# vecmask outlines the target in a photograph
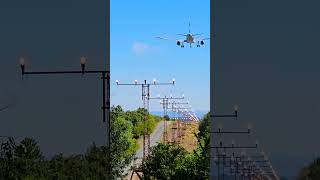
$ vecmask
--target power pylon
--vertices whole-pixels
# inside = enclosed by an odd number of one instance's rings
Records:
[[[158,82],[154,79],[152,83],[147,83],[147,80],[144,80],[143,83],[138,83],[138,80],[135,80],[134,83],[119,83],[118,79],[116,82],[117,85],[130,86],[141,86],[142,90],[142,95],[141,93],[143,104],[143,108],[145,109],[144,118],[144,124],[143,143],[143,160],[149,155],[150,149],[150,133],[147,128],[146,123],[148,119],[149,112],[149,108],[150,90],[150,86],[165,85],[174,85],[175,83],[175,79],[172,79],[172,82],[168,83],[160,83]]]

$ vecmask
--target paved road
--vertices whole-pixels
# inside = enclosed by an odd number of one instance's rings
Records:
[[[160,142],[163,137],[164,129],[164,125],[163,121],[159,123],[158,124],[155,130],[151,135],[150,138],[151,138],[150,141],[150,145],[151,147],[156,145],[159,141]],[[136,153],[136,158],[141,159],[143,158],[143,144]],[[167,122],[167,126],[169,126],[170,122]]]
[[[163,136],[164,130],[164,124],[162,120],[157,126],[155,130],[150,136],[150,145],[151,147],[157,145],[158,142],[160,142]],[[133,162],[127,167],[125,171],[130,174],[131,174],[130,168],[132,167],[130,166],[141,164],[141,161],[143,157],[143,143],[142,145],[138,150],[136,153],[135,157],[137,158],[135,162]],[[171,122],[169,120],[167,123],[167,126],[168,128]]]

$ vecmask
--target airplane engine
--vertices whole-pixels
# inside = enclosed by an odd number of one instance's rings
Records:
[[[181,42],[179,41],[177,41],[177,45],[180,46],[181,44]]]
[[[204,45],[204,41],[201,41],[200,44],[203,45]]]

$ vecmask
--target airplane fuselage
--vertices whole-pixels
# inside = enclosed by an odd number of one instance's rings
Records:
[[[192,34],[187,34],[186,39],[184,42],[192,44],[193,42],[194,44],[194,36],[193,38]]]

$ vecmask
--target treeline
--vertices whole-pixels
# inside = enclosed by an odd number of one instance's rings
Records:
[[[315,159],[312,163],[311,163],[305,167],[301,169],[297,179],[300,180],[319,180],[320,178],[320,158]]]
[[[79,180],[84,179],[106,179],[108,175],[108,163],[110,162],[112,168],[111,177],[110,179],[115,179],[123,177],[123,171],[133,159],[134,155],[138,148],[137,139],[143,135],[144,125],[146,126],[149,132],[151,132],[155,129],[157,122],[161,120],[161,118],[147,113],[147,111],[141,108],[136,111],[130,111],[124,112],[120,105],[111,108],[111,144],[110,153],[111,157],[108,161],[108,148],[105,146],[98,146],[93,143],[87,150],[85,154],[68,156],[61,154],[56,155],[50,159],[46,159],[41,151],[39,146],[35,140],[27,137],[17,144],[12,137],[1,143],[0,152],[0,179],[12,180],[21,179],[25,180],[44,179],[56,180],[73,179]],[[148,117],[146,123],[144,123],[144,114]]]
[[[172,179],[195,180],[202,180],[209,179],[209,175],[210,161],[209,157],[210,153],[210,145],[209,147],[210,139],[209,131],[210,129],[210,118],[209,113],[204,117],[199,126],[199,132],[196,136],[198,140],[199,145],[193,152],[189,153],[179,145],[167,144],[159,144],[152,148],[151,154],[145,161],[142,166],[142,170],[144,175],[144,178],[148,180],[155,179],[168,180]]]

